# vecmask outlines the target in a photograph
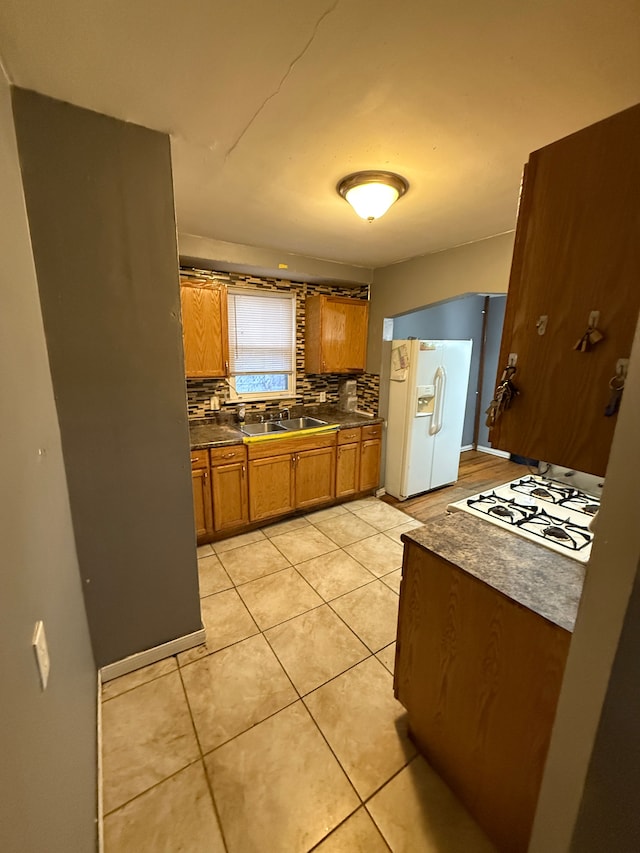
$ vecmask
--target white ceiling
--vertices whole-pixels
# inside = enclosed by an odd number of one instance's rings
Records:
[[[76,104],[171,133],[179,232],[372,267],[496,234],[513,228],[521,168],[530,151],[640,101],[640,2],[634,0],[372,0],[181,0],[2,0],[0,7],[0,54],[11,82]],[[375,168],[397,171],[407,178],[412,188],[382,220],[370,224],[360,220],[335,191],[336,182],[350,171]]]

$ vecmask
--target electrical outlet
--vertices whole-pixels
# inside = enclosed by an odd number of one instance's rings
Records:
[[[43,620],[39,620],[35,625],[32,642],[39,671],[42,689],[44,691],[47,686],[50,668],[50,662]]]
[[[210,409],[213,411],[219,411],[220,407],[220,402],[218,396],[213,395],[215,396],[211,396],[210,401]]]
[[[326,393],[325,391],[321,391],[320,393],[319,391],[319,402],[323,403],[326,402]]]

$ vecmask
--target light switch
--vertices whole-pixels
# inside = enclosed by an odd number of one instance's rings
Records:
[[[34,630],[32,644],[34,649],[42,686],[42,690],[46,690],[50,668],[50,662],[43,620],[39,620],[36,624]]]

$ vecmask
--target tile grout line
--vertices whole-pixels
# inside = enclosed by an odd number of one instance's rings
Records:
[[[202,769],[205,777],[205,781],[208,789],[212,804],[214,813],[226,853],[228,853],[228,846],[215,798],[211,781],[209,777],[204,759],[204,753],[193,715],[193,712],[186,687],[180,667],[178,667],[178,671],[189,716],[200,755],[199,760],[202,765]]]
[[[187,769],[194,766],[202,761],[202,757],[200,754],[198,757],[177,770],[172,772],[162,779],[154,783],[147,788],[122,803],[116,807],[104,813],[105,819],[113,815],[131,804],[169,780],[175,777]]]
[[[179,668],[177,658],[177,654],[173,654],[154,663],[158,663],[168,660],[171,658],[176,658],[176,670],[171,669],[167,672],[156,675],[144,681],[134,685],[113,696],[101,699],[101,703],[104,704],[111,701],[136,689],[157,680],[178,670]],[[140,671],[146,667],[141,667],[140,670],[135,670],[120,677],[124,678],[133,673]],[[102,692],[104,692],[105,686],[112,682],[105,682],[102,686]],[[150,664],[147,666],[153,666],[156,664]],[[112,679],[112,681],[116,681],[119,679]]]

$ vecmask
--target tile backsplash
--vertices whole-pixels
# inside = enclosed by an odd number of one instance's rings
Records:
[[[236,287],[254,288],[294,293],[296,297],[296,393],[295,400],[260,402],[247,402],[246,413],[265,413],[275,412],[283,406],[319,404],[321,391],[326,393],[326,403],[335,405],[339,404],[339,385],[344,377],[340,375],[318,375],[304,374],[305,297],[317,294],[344,296],[366,300],[369,296],[369,288],[365,285],[358,287],[341,287],[337,285],[294,282],[273,278],[181,268],[181,277],[192,275]],[[211,414],[210,401],[211,395],[219,398],[222,410],[235,408],[238,404],[230,401],[228,383],[223,379],[186,379],[189,419],[203,418]],[[378,413],[379,376],[365,373],[357,375],[357,410],[374,415]]]

